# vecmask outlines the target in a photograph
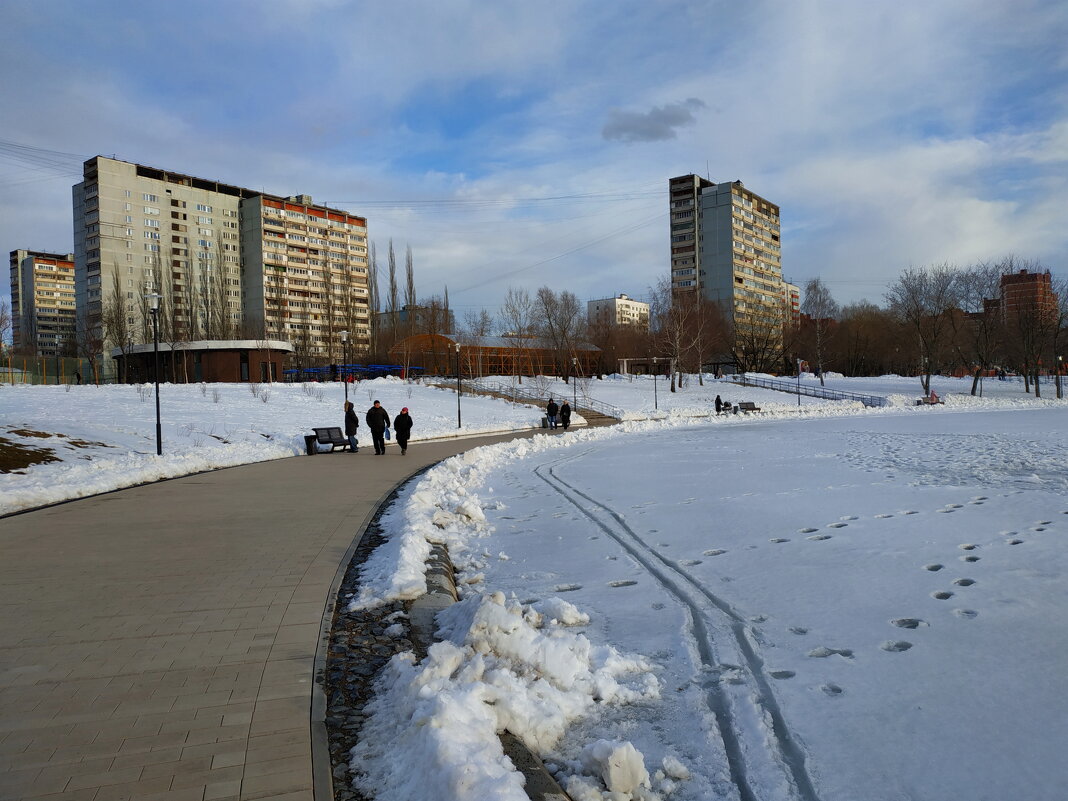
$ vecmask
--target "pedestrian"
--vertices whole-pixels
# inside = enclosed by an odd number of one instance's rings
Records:
[[[557,415],[559,408],[558,406],[551,397],[546,409],[546,414],[548,422],[548,427],[554,430],[557,426]]]
[[[358,448],[357,430],[359,425],[357,416],[352,402],[347,401],[344,403],[345,415],[345,433],[348,439],[350,453],[358,453]]]
[[[365,416],[365,420],[371,432],[376,455],[384,455],[385,451],[385,446],[384,435],[386,430],[390,425],[390,418],[387,412],[381,405],[379,401],[375,400],[372,407],[369,408]]]
[[[715,401],[715,406],[716,414],[719,415],[722,411],[723,404],[720,395],[717,394]]]
[[[564,400],[559,410],[560,421],[564,430],[566,431],[570,424],[571,413],[572,411],[568,402]]]
[[[402,455],[406,454],[406,448],[409,440],[413,422],[408,412],[408,408],[404,407],[401,412],[393,420],[393,426],[397,443],[401,450]]]

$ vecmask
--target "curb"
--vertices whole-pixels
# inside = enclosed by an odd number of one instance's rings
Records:
[[[437,613],[458,601],[451,560],[444,545],[433,543],[426,563],[427,593],[416,599],[409,610],[409,616],[415,653],[421,659],[426,656],[427,648],[436,641],[434,619]],[[540,758],[528,749],[517,736],[506,730],[500,733],[501,744],[505,754],[525,779],[524,788],[531,801],[572,801],[546,769]]]

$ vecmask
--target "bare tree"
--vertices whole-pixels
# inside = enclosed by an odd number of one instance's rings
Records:
[[[923,390],[929,395],[931,375],[941,361],[948,337],[952,333],[951,317],[956,301],[955,270],[948,264],[944,263],[930,267],[906,269],[888,288],[886,296],[892,314],[899,320],[916,336],[921,363]]]
[[[394,345],[397,338],[399,316],[398,289],[396,269],[396,261],[392,239],[390,239],[388,253],[388,286],[387,309],[390,321],[390,346]]]
[[[817,365],[821,386],[825,385],[824,376],[824,358],[831,325],[839,315],[839,307],[831,295],[829,290],[819,277],[807,281],[804,290],[804,300],[801,307],[802,313],[809,316],[813,331]]]
[[[543,335],[549,342],[556,364],[557,373],[569,381],[572,371],[571,357],[575,354],[576,348],[585,332],[585,319],[581,303],[573,293],[565,290],[558,295],[548,286],[543,286],[536,293],[534,304],[537,325]]]
[[[404,299],[404,305],[408,309],[407,322],[407,336],[411,336],[415,331],[416,322],[415,317],[415,310],[417,303],[415,287],[413,259],[411,247],[407,245],[406,250],[406,283]]]
[[[952,344],[961,363],[970,368],[973,377],[971,391],[973,396],[978,394],[979,383],[982,373],[993,365],[1001,346],[1002,325],[995,300],[998,296],[1002,267],[997,263],[979,262],[959,271],[956,276],[955,302],[961,313],[950,315],[949,320],[953,331]]]
[[[88,362],[92,373],[94,383],[99,383],[100,378],[99,359],[103,349],[104,341],[102,334],[103,327],[100,313],[83,309],[78,311],[77,336],[77,348],[79,355]]]
[[[509,287],[504,302],[499,313],[500,322],[516,356],[513,366],[514,373],[521,385],[524,368],[530,366],[528,349],[535,325],[534,303],[527,289]]]
[[[380,343],[379,334],[380,327],[379,322],[379,314],[381,310],[378,275],[378,268],[375,243],[371,241],[369,251],[368,276],[368,290],[369,294],[368,301],[369,306],[370,338],[370,352],[375,359],[379,356],[379,347]]]
[[[677,391],[676,378],[676,371],[681,369],[686,355],[693,347],[693,320],[699,301],[698,292],[673,293],[670,278],[664,275],[650,292],[652,302],[650,311],[653,330],[653,340],[656,351],[655,356],[665,356],[669,359],[671,379],[670,388],[672,392]]]
[[[463,331],[466,335],[476,339],[480,339],[491,335],[493,320],[492,316],[484,309],[477,311],[469,308],[464,315]],[[484,348],[477,348],[477,374],[480,378],[483,373],[483,360]]]
[[[112,291],[106,296],[102,308],[102,322],[105,340],[114,344],[122,355],[120,381],[126,383],[128,376],[128,357],[134,341],[134,327],[131,323],[134,307],[123,288],[118,266],[116,264],[112,272],[113,278]]]

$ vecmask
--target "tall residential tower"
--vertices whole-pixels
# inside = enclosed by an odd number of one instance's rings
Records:
[[[772,324],[781,326],[783,321],[784,293],[781,264],[779,207],[745,188],[741,181],[717,184],[692,174],[669,179],[672,290],[675,294],[698,291],[703,298],[720,304],[736,326]]]

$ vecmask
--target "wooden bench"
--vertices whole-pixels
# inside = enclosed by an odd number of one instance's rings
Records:
[[[736,404],[735,409],[744,413],[757,412],[761,411],[760,407],[758,407],[752,402],[744,401]]]
[[[333,452],[335,448],[339,447],[343,450],[349,447],[348,439],[344,436],[340,427],[321,427],[313,429],[318,444],[331,446],[330,452]]]
[[[926,396],[916,400],[915,405],[919,406],[926,405],[934,405],[943,404],[944,406],[944,401],[940,399],[936,400],[933,400],[929,397]]]

